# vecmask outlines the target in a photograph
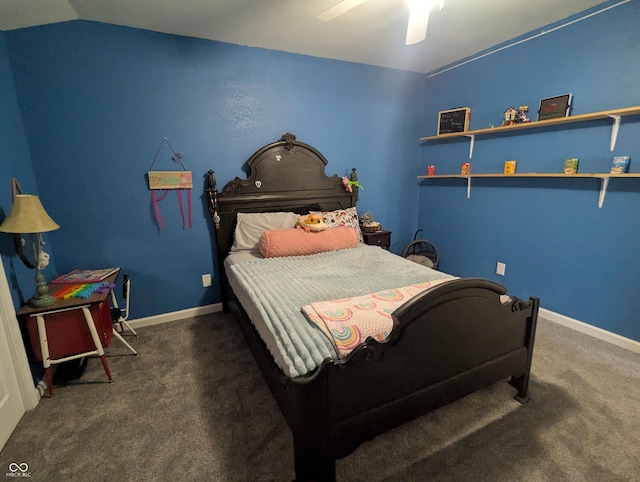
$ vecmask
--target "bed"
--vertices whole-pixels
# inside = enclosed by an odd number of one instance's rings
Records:
[[[419,277],[418,268],[429,274],[439,273],[378,248],[359,244],[353,248],[276,260],[258,255],[233,252],[238,221],[257,213],[287,213],[332,212],[356,207],[358,197],[357,172],[352,170],[348,184],[342,176],[324,174],[327,160],[318,150],[287,133],[282,138],[259,149],[247,160],[248,174],[246,179],[235,178],[218,191],[214,172],[209,170],[207,192],[215,236],[224,310],[233,312],[249,347],[293,435],[296,480],[335,481],[335,461],[348,455],[364,442],[415,418],[497,382],[508,381],[515,389],[515,399],[522,403],[529,400],[528,387],[539,302],[535,297],[524,300],[508,295],[504,287],[489,280],[474,278],[456,278],[442,273],[444,279],[402,303],[392,314],[392,330],[384,339],[368,337],[345,356],[336,356],[332,343],[301,314],[300,303],[314,301],[316,287],[292,289],[308,277],[303,275],[280,286],[275,280],[291,278],[285,273],[309,273],[301,263],[318,258],[321,264],[352,266],[362,263],[366,272],[385,271],[391,279],[376,281],[374,276],[360,275],[347,283],[351,288],[347,296],[363,295],[382,286],[391,289],[402,285],[391,267],[377,270],[378,263],[403,263],[397,269]],[[302,354],[303,368],[278,358],[271,335],[257,323],[254,288],[271,284],[277,292],[294,292],[289,316],[279,305],[260,309],[271,311],[272,323],[278,323],[277,317],[294,316],[293,324],[311,332],[320,346],[307,348],[315,353],[311,362]],[[274,269],[272,281],[241,285],[237,278],[237,271],[254,265]],[[352,274],[350,268],[336,275],[342,279]],[[335,290],[318,292],[317,297],[335,294]],[[257,275],[249,272],[245,279],[258,279]]]

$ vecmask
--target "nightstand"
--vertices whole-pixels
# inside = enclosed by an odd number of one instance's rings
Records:
[[[51,365],[91,355],[98,355],[101,359],[104,371],[110,383],[112,378],[103,348],[109,346],[113,332],[111,312],[108,297],[108,292],[95,292],[86,298],[56,298],[55,303],[46,307],[36,308],[25,305],[17,311],[17,316],[25,323],[29,334],[35,360],[42,360],[49,396],[53,397],[53,377]],[[57,284],[49,284],[51,294],[69,285]],[[111,284],[115,283],[119,270],[103,280]]]
[[[370,245],[379,246],[386,249],[390,249],[391,239],[391,231],[383,230],[372,232],[368,232],[362,231],[363,236],[365,244]]]

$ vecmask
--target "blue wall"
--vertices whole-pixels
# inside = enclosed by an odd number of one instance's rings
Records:
[[[132,317],[136,318],[220,302],[208,213],[203,193],[205,171],[214,169],[220,185],[237,176],[244,177],[243,164],[253,152],[289,131],[321,151],[329,161],[326,174],[346,175],[356,166],[362,186],[359,210],[372,210],[387,229],[392,229],[394,249],[398,251],[414,234],[419,195],[414,176],[420,162],[419,134],[424,75],[151,32],[85,21],[76,21],[6,32],[7,45],[33,167],[46,208],[62,228],[51,234],[52,256],[60,273],[79,267],[121,266],[133,276]],[[153,222],[145,176],[164,136],[184,156],[184,162],[194,174],[193,205],[193,228],[183,230],[176,196],[172,192],[160,206],[167,228],[161,231]],[[169,149],[163,150],[155,169],[173,170]],[[201,287],[200,274],[214,272],[214,287]]]
[[[597,208],[600,181],[595,179],[539,179],[473,179],[470,199],[466,198],[465,180],[429,180],[419,183],[420,203],[419,224],[440,249],[442,270],[461,276],[480,276],[504,283],[517,296],[540,296],[542,307],[639,341],[640,325],[635,299],[640,291],[640,224],[636,218],[640,201],[640,179],[611,180],[603,208]],[[556,31],[430,78],[426,81],[424,129],[421,137],[435,134],[438,111],[460,106],[472,107],[471,130],[501,124],[502,112],[511,106],[529,105],[533,120],[541,98],[570,92],[574,94],[573,115],[639,105],[640,93],[640,29],[640,2],[635,0]],[[579,172],[608,172],[613,156],[630,155],[632,172],[640,172],[640,116],[623,118],[615,151],[609,152],[611,121],[599,121],[476,139],[472,162],[472,173],[502,173],[504,160],[516,159],[518,172],[561,172],[565,157],[580,158]],[[436,166],[436,174],[459,173],[460,163],[468,161],[469,141],[424,143],[420,175],[430,163]],[[507,264],[505,277],[494,274],[498,260]]]
[[[364,188],[358,209],[371,210],[393,234],[393,250],[399,252],[419,227],[440,248],[442,270],[461,276],[479,276],[503,282],[517,296],[539,295],[543,307],[640,341],[640,330],[632,301],[640,288],[640,227],[633,217],[640,200],[640,180],[612,180],[603,209],[597,209],[599,181],[586,179],[474,180],[469,201],[463,180],[416,182],[428,164],[436,164],[438,174],[455,173],[468,158],[468,143],[463,141],[418,145],[417,138],[435,133],[438,111],[463,105],[472,107],[472,130],[500,123],[505,108],[528,104],[534,112],[541,98],[567,92],[575,94],[574,114],[638,105],[639,93],[640,1],[634,1],[435,77],[82,21],[76,21],[7,32],[0,39],[0,98],[3,102],[0,173],[7,187],[0,189],[0,210],[10,209],[9,178],[18,177],[25,191],[37,193],[61,229],[49,235],[53,263],[47,276],[79,267],[122,266],[134,279],[133,319],[213,303],[220,300],[206,202],[202,195],[205,171],[214,168],[220,184],[245,173],[243,163],[255,150],[290,131],[325,154],[329,161],[328,174],[347,175],[355,165]],[[631,155],[633,172],[640,172],[640,118],[624,118],[615,152],[609,152],[610,120],[476,140],[472,172],[501,172],[504,160],[517,159],[519,172],[558,172],[565,157],[580,157],[580,172],[608,170],[613,155]],[[183,230],[176,198],[170,195],[161,205],[167,228],[161,231],[153,222],[145,176],[165,135],[194,173],[193,228]],[[20,265],[5,236],[0,236],[1,250],[17,306],[34,291],[33,273]],[[168,150],[164,149],[156,168],[173,169]],[[214,287],[201,288],[200,274],[214,272]],[[504,279],[494,273],[497,260],[508,264]]]
[[[11,71],[4,34],[0,31],[0,222],[4,221],[11,209],[12,202],[11,179],[16,177],[24,193],[33,194],[39,194],[26,137],[24,132],[21,114],[16,94],[13,76]],[[0,253],[12,294],[14,305],[18,307],[35,294],[35,272],[26,268],[16,253],[12,236],[0,232]],[[55,273],[55,263],[53,259],[44,274]],[[44,206],[48,206],[48,200],[45,196],[42,200]],[[46,246],[46,250],[51,254],[51,246]],[[45,235],[45,242],[49,237]]]

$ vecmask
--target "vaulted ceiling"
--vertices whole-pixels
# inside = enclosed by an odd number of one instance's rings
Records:
[[[443,9],[434,8],[430,15],[426,40],[411,46],[405,45],[409,8],[406,0],[368,0],[329,22],[320,21],[316,15],[337,4],[339,0],[0,0],[0,30],[7,30],[77,19],[82,19],[231,43],[426,73],[527,33],[538,34],[543,27],[598,5],[603,0],[445,0]]]

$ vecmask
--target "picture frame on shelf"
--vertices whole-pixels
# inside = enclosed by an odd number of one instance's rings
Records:
[[[455,109],[440,111],[438,115],[438,120],[437,135],[450,134],[452,133],[465,132],[469,130],[470,114],[471,110],[470,107],[463,107]]]
[[[538,121],[557,118],[568,117],[572,106],[572,93],[568,93],[552,97],[541,99],[538,111]]]

